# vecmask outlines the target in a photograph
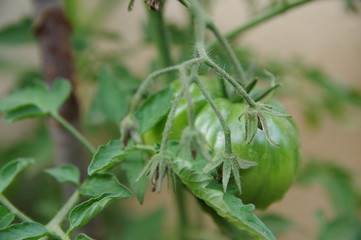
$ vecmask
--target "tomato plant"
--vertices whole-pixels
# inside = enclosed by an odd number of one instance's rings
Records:
[[[260,60],[255,51],[236,39],[249,30],[287,11],[314,1],[310,0],[260,0],[244,1],[242,8],[249,10],[251,18],[228,33],[224,33],[212,16],[217,13],[212,6],[229,5],[221,1],[185,0],[163,0],[129,1],[127,9],[123,1],[111,0],[80,1],[66,0],[34,0],[34,14],[4,27],[0,26],[0,51],[6,48],[6,54],[0,55],[0,77],[6,79],[11,75],[11,84],[2,84],[1,94],[9,90],[0,100],[0,109],[6,123],[33,118],[44,118],[26,123],[7,129],[0,125],[0,240],[52,239],[71,240],[113,239],[140,240],[176,239],[181,240],[250,240],[276,240],[276,236],[296,226],[288,217],[282,203],[272,208],[267,208],[273,203],[283,198],[296,178],[303,184],[315,181],[321,183],[329,197],[333,212],[324,214],[322,208],[316,215],[319,226],[318,236],[304,235],[305,239],[350,240],[361,239],[360,192],[356,179],[348,170],[325,161],[311,161],[307,154],[301,164],[299,135],[293,119],[276,99],[285,96],[299,101],[291,107],[301,108],[308,122],[322,125],[322,118],[326,113],[339,120],[346,116],[352,118],[357,112],[347,113],[351,106],[361,109],[361,93],[356,88],[332,81],[328,74],[301,61]],[[131,36],[136,24],[145,17],[141,36],[136,40]],[[109,28],[107,18],[114,15],[118,20],[112,21],[125,30],[122,34]],[[348,10],[357,12],[360,4],[355,0],[343,1]],[[219,229],[209,228],[208,221],[202,220],[205,214],[210,215]],[[173,215],[166,214],[170,206],[177,209],[177,221],[168,221]],[[175,190],[149,198],[149,193],[165,191],[165,185]],[[149,214],[150,209],[142,204],[153,200],[157,209]],[[174,22],[173,10],[187,20]],[[9,0],[9,5],[0,3],[1,10],[16,4]],[[225,11],[226,21],[236,8]],[[291,109],[299,123],[299,109]],[[332,140],[337,140],[335,130],[330,129]],[[175,200],[175,204],[164,204],[164,199]],[[130,204],[123,199],[131,199],[141,204]],[[23,52],[25,45],[35,51]],[[21,57],[9,57],[20,52]],[[342,141],[352,146],[351,140]],[[137,11],[142,5],[146,11]],[[301,205],[294,203],[293,210]],[[287,32],[292,28],[281,28]],[[336,53],[337,48],[328,53]]]

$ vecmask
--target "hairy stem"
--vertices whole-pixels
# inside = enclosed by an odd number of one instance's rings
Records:
[[[228,47],[229,54],[233,55],[235,63],[239,61],[235,58],[233,50],[229,46],[228,42],[224,39],[219,31],[215,28],[213,22],[209,18],[204,12],[198,1],[194,0],[190,0],[192,5],[191,9],[196,19],[197,28],[196,35],[197,39],[196,40],[196,50],[199,56],[200,57],[205,59],[205,63],[216,71],[223,78],[227,80],[237,91],[246,102],[250,106],[255,108],[256,104],[253,100],[247,93],[244,89],[241,84],[240,84],[232,77],[220,67],[212,60],[211,60],[206,51],[205,44],[204,45],[205,39],[205,30],[206,26],[213,26],[212,28],[215,29],[215,34],[219,36],[224,41],[221,43],[225,44],[225,47]],[[242,75],[246,76],[243,70]],[[241,67],[241,65],[238,66]]]
[[[14,214],[22,220],[25,221],[29,222],[33,222],[33,220],[29,217],[26,215],[11,203],[4,195],[0,194],[0,203],[4,206]]]
[[[213,22],[207,25],[207,26],[214,34],[224,49],[225,51],[232,63],[239,79],[239,81],[242,87],[244,87],[247,80],[246,74],[241,64],[237,58],[229,43],[225,37],[220,32]]]
[[[165,127],[162,134],[162,140],[160,148],[160,153],[165,153],[167,149],[167,145],[169,137],[173,122],[176,110],[182,97],[184,93],[185,89],[183,88],[176,97],[173,101],[172,104],[171,109],[168,115]]]
[[[57,114],[53,114],[52,117],[66,129],[86,147],[89,152],[93,155],[96,153],[96,150],[92,145],[80,132],[64,119],[61,115]]]
[[[189,60],[179,64],[162,69],[155,71],[148,75],[148,76],[142,83],[133,97],[131,104],[130,111],[129,115],[134,114],[141,100],[142,96],[149,86],[149,85],[153,79],[159,76],[172,71],[179,71],[180,67],[185,67],[193,65],[201,62],[205,60],[202,58],[195,58],[190,60]]]
[[[206,64],[215,70],[220,76],[226,80],[236,89],[238,93],[245,101],[250,107],[254,107],[256,106],[256,102],[249,96],[245,90],[236,80],[220,67],[209,58],[206,60]]]
[[[200,82],[198,77],[195,77],[194,80],[197,85],[206,99],[207,101],[211,106],[218,118],[223,129],[224,134],[225,138],[225,152],[228,153],[232,153],[231,138],[231,132],[226,122],[215,103],[214,102],[211,97],[210,97],[208,92]]]
[[[192,97],[189,90],[190,84],[189,85],[189,80],[186,74],[186,70],[183,68],[181,69],[180,70],[180,75],[185,91],[185,95],[187,102],[187,110],[188,124],[192,127],[190,128],[194,128],[195,114],[194,105],[192,101]]]

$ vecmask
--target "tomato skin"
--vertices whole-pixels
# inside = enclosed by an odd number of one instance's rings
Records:
[[[183,131],[188,124],[187,102],[184,95],[178,106],[176,111],[171,134],[169,140],[180,140]],[[162,138],[162,132],[164,128],[167,117],[164,117],[163,119],[147,132],[143,134],[143,140],[145,144],[149,145],[153,145],[156,143],[160,143]],[[217,79],[211,79],[204,77],[200,77],[200,81],[204,86],[207,90],[212,98],[217,98],[222,97],[223,94],[221,86],[221,82]],[[194,106],[195,114],[196,114],[208,103],[199,89],[194,83],[190,87],[190,92]],[[180,91],[182,87],[182,82],[179,80],[175,80],[171,85],[173,91],[175,96]]]
[[[255,137],[250,144],[246,144],[244,139],[245,135],[244,124],[244,118],[238,119],[245,109],[245,104],[241,103],[233,103],[228,100],[223,98],[215,99],[216,106],[217,105],[231,130],[232,144],[233,152],[238,156],[246,160],[257,162],[257,166],[249,169],[240,171],[242,190],[240,197],[244,203],[253,203],[259,209],[266,209],[271,203],[281,199],[292,184],[297,173],[300,159],[298,133],[296,128],[292,120],[288,118],[281,118],[265,114],[269,128],[270,136],[279,146],[275,146],[266,140],[263,133],[259,128]],[[196,121],[196,127],[202,132],[215,153],[224,151],[224,136],[222,128],[212,108],[207,104],[198,115]]]

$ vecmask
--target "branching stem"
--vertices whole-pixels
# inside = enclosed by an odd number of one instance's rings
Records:
[[[0,194],[0,203],[4,206],[14,214],[22,220],[25,221],[29,222],[33,222],[33,220],[29,217],[26,215],[11,203],[4,195]]]
[[[49,230],[51,231],[55,230],[68,214],[70,211],[79,200],[80,196],[79,192],[78,190],[74,192],[65,204],[57,213],[47,225],[46,225]]]
[[[208,92],[200,82],[198,77],[195,77],[194,80],[197,85],[206,99],[207,101],[211,106],[218,118],[223,129],[224,134],[225,138],[225,153],[232,153],[231,138],[231,132],[226,122],[218,108],[210,96]]]
[[[189,90],[190,85],[189,82],[189,78],[186,73],[186,69],[182,68],[181,70],[180,68],[180,75],[185,91],[185,95],[187,102],[187,110],[188,124],[192,127],[190,128],[194,128],[195,114],[194,105],[192,101],[192,97]]]
[[[220,44],[221,44],[232,63],[239,79],[239,83],[240,83],[242,87],[244,87],[247,80],[246,74],[240,62],[237,58],[229,43],[219,30],[215,25],[213,22],[212,22],[207,25],[207,26],[214,34],[218,40]]]
[[[136,109],[138,106],[141,100],[142,96],[147,89],[152,80],[157,77],[163,74],[173,71],[179,71],[180,67],[187,67],[204,61],[204,59],[200,58],[195,58],[190,60],[189,60],[179,64],[162,69],[155,71],[148,75],[148,76],[142,83],[135,94],[131,102],[130,115],[135,113]]]

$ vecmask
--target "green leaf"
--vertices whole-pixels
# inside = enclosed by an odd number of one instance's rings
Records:
[[[85,234],[83,233],[79,234],[78,234],[75,239],[76,240],[93,240],[95,239],[91,238]]]
[[[117,178],[114,174],[106,173],[100,174],[102,173],[98,173],[88,177],[84,184],[82,185],[80,189],[80,193],[84,195],[89,196],[95,197],[101,195],[105,193],[118,193],[123,195],[124,196],[128,195],[128,197],[131,197],[132,195],[131,191],[126,187],[124,185],[120,184]]]
[[[165,210],[161,209],[155,211],[148,215],[143,218],[133,222],[131,222],[120,239],[125,240],[133,240],[137,239],[146,240],[155,240],[162,239],[161,233],[163,232],[162,229],[163,225],[162,223],[164,219],[164,211]]]
[[[5,228],[14,220],[15,216],[15,215],[7,210],[8,209],[0,205],[0,229],[4,229]]]
[[[88,175],[92,175],[100,171],[111,167],[115,165],[124,160],[129,153],[133,151],[133,148],[127,148],[123,149],[121,146],[121,142],[118,140],[111,140],[113,141],[109,141],[107,145],[101,146],[99,147],[97,151],[94,155],[88,168]]]
[[[312,161],[307,164],[304,170],[299,177],[299,182],[305,184],[310,183],[315,181],[319,181],[325,188],[333,204],[334,209],[338,217],[347,216],[353,216],[357,215],[359,200],[359,194],[355,186],[355,180],[351,174],[346,170],[339,166],[329,163],[323,162]]]
[[[34,239],[38,239],[45,236],[52,236],[52,234],[42,225],[38,223],[32,222],[22,222],[24,223],[10,225],[9,227],[4,229],[0,230],[0,239],[5,240],[17,240]]]
[[[70,94],[71,90],[71,86],[68,80],[62,79],[57,79],[54,84],[54,85],[51,91],[46,87],[45,83],[40,83],[32,87],[25,88],[18,91],[4,98],[0,99],[0,112],[4,112],[6,113],[10,112],[11,116],[9,117],[11,120],[15,120],[12,116],[20,114],[21,118],[19,119],[23,119],[27,117],[33,117],[35,111],[37,115],[53,114],[57,114],[57,112],[60,107]],[[27,110],[29,114],[28,116],[24,114]],[[28,107],[32,107],[31,111]],[[33,109],[37,108],[39,111]],[[15,111],[21,111],[19,112],[14,112]]]
[[[157,92],[149,97],[139,108],[136,114],[136,117],[138,121],[139,133],[141,134],[145,132],[151,128],[161,120],[163,116],[167,114],[171,106],[172,101],[173,93],[170,87],[167,87]]]
[[[11,111],[7,112],[5,116],[5,122],[8,123],[12,123],[16,121],[25,119],[30,118],[34,118],[46,116],[47,114],[43,112],[38,108],[32,105],[28,106],[24,106]]]
[[[28,43],[34,42],[35,38],[31,32],[32,25],[32,21],[31,18],[25,18],[20,21],[9,25],[4,27],[0,30],[0,44],[4,44],[13,45]]]
[[[260,218],[271,230],[274,234],[279,235],[277,234],[282,234],[288,231],[288,230],[294,226],[294,223],[290,220],[282,216],[273,214],[267,214],[260,217]]]
[[[76,185],[78,185],[80,181],[80,173],[77,167],[73,165],[64,165],[59,167],[51,169],[46,169],[45,172],[50,175],[54,177],[57,181],[62,182],[67,182],[72,183]]]
[[[11,183],[19,172],[21,171],[33,162],[33,159],[29,158],[20,158],[9,162],[0,169],[0,193],[4,191]]]
[[[248,234],[256,239],[263,240],[274,240],[276,239],[273,234],[261,220],[251,212],[255,210],[254,205],[250,204],[244,205],[240,199],[236,197],[230,192],[224,193],[222,190],[222,185],[215,182],[211,176],[203,172],[202,169],[206,162],[206,161],[199,158],[193,162],[178,158],[176,158],[172,163],[172,167],[174,171],[185,185],[189,188],[196,197],[203,200],[209,206],[215,210],[217,214],[224,218],[233,224],[239,229],[244,231]],[[204,162],[201,164],[198,162]]]
[[[104,68],[101,68],[99,74],[99,85],[98,90],[95,101],[98,101],[98,105],[101,111],[106,118],[108,120],[115,123],[119,123],[123,119],[126,114],[128,110],[128,104],[126,100],[125,96],[123,92],[120,88],[118,84],[119,79],[115,77],[108,71]]]
[[[147,185],[147,180],[146,176],[142,176],[138,181],[136,181],[140,173],[144,168],[146,164],[146,162],[143,155],[141,151],[137,151],[130,154],[129,154],[122,164],[122,169],[125,171],[127,179],[131,187],[133,188],[138,200],[142,205],[144,198],[144,196],[146,191]]]
[[[98,214],[115,200],[123,198],[128,198],[130,197],[128,193],[113,193],[109,194],[104,194],[99,196],[95,198],[90,199],[78,205],[73,208],[69,215],[69,220],[70,226],[67,232],[71,232],[76,229],[84,225],[90,221],[94,217]]]

